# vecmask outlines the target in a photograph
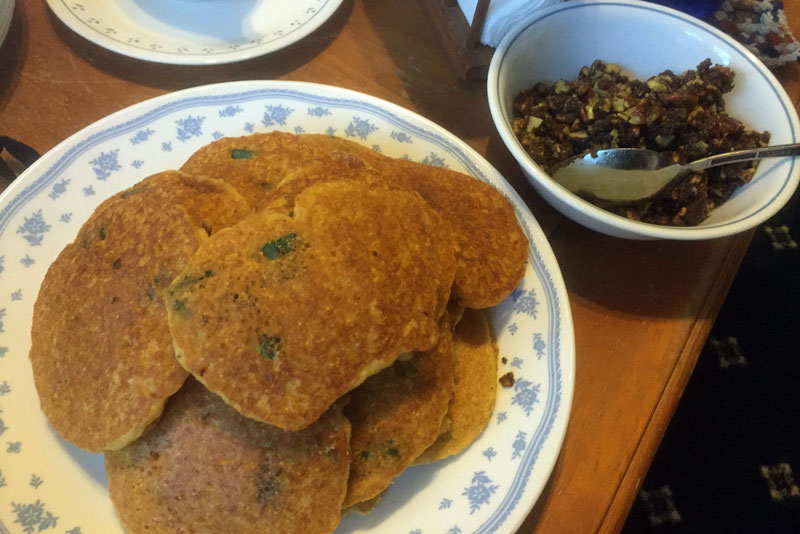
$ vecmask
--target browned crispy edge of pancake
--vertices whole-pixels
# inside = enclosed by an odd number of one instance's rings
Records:
[[[414,462],[418,464],[431,463],[459,453],[465,449],[479,436],[490,420],[496,401],[497,379],[497,361],[499,353],[490,319],[486,312],[470,309],[465,309],[462,318],[455,328],[453,339],[453,350],[455,362],[455,388],[444,420],[436,441]]]
[[[355,506],[359,502],[369,501],[386,489],[395,477],[399,475],[435,441],[453,393],[455,365],[452,349],[452,336],[449,331],[448,318],[441,320],[442,329],[440,339],[434,349],[399,359],[393,366],[370,378],[350,393],[350,402],[344,412],[353,425],[351,440],[351,468],[345,507]]]
[[[375,510],[382,500],[384,493],[380,493],[369,500],[356,503],[342,510],[342,518],[355,513],[362,516],[370,515]]]
[[[122,447],[140,435],[160,413],[167,398],[181,386],[187,374],[174,360],[163,301],[168,283],[197,247],[197,239],[185,210],[177,205],[163,205],[147,195],[130,194],[130,189],[103,202],[80,229],[74,243],[69,244],[50,267],[44,279],[34,308],[30,357],[35,382],[43,412],[61,435],[83,449],[94,452]],[[151,249],[151,241],[170,238],[171,246]]]

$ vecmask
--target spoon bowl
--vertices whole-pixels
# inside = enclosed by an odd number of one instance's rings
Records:
[[[786,144],[774,146],[729,152],[708,157],[686,164],[678,164],[673,161],[669,153],[637,148],[625,148],[601,150],[578,157],[561,166],[553,175],[553,179],[572,192],[593,198],[617,203],[634,202],[655,196],[669,188],[673,183],[686,174],[717,166],[772,157],[800,156],[800,144]]]

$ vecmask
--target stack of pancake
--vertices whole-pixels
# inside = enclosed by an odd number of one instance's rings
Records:
[[[509,295],[524,273],[528,244],[508,200],[491,186],[462,174],[383,155],[334,136],[272,133],[217,140],[196,152],[180,169],[156,174],[103,202],[49,268],[35,305],[30,356],[43,411],[59,434],[85,450],[105,453],[111,497],[123,524],[130,534],[191,532],[330,533],[346,511],[369,512],[395,477],[411,464],[431,462],[461,452],[487,424],[495,402],[497,350],[484,310]]]

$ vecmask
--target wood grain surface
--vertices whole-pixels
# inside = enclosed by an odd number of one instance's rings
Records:
[[[603,236],[564,219],[531,189],[494,129],[489,113],[484,82],[463,82],[452,73],[421,0],[345,0],[337,13],[307,39],[273,54],[244,62],[218,66],[190,67],[155,64],[124,57],[90,43],[66,28],[40,0],[17,0],[10,32],[0,51],[0,133],[21,140],[43,153],[87,125],[122,108],[171,91],[204,84],[247,79],[277,79],[310,81],[350,88],[399,104],[441,124],[485,156],[507,179],[529,205],[552,244],[568,288],[575,327],[577,354],[575,396],[563,449],[548,485],[519,533],[573,534],[617,532],[621,528],[753,233],[694,243],[627,241]],[[777,72],[796,105],[800,94],[800,75],[796,64]],[[785,4],[793,25],[800,19],[796,0]]]

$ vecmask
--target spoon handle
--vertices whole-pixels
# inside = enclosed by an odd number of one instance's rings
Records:
[[[753,149],[741,150],[720,154],[697,160],[686,165],[689,168],[696,171],[721,165],[772,157],[795,156],[800,155],[800,143],[796,144],[786,144]]]

